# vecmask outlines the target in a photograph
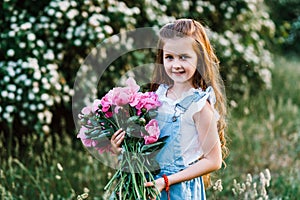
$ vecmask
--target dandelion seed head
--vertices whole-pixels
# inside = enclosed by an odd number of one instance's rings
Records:
[[[63,171],[63,168],[61,164],[59,163],[57,163],[57,167],[59,171]]]
[[[57,180],[61,180],[61,176],[57,175],[55,175],[55,177]]]

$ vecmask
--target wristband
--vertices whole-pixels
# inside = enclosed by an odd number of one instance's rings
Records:
[[[169,181],[167,175],[163,174],[162,176],[164,180],[166,186],[165,189],[167,193],[168,199],[169,200],[170,200],[170,188]]]

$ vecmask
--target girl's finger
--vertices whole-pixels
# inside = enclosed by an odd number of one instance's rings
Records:
[[[123,136],[124,138],[125,132],[125,131],[123,131],[119,133],[115,138],[115,140],[120,140]]]
[[[154,186],[154,183],[152,182],[148,182],[144,183],[145,188],[146,187],[149,187]]]
[[[115,132],[112,136],[111,139],[114,140],[115,140],[115,139],[120,133],[121,132],[124,130],[121,128]]]

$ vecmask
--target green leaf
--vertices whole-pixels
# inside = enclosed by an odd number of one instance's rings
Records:
[[[111,132],[106,130],[102,130],[98,136],[90,138],[90,139],[100,141],[107,140],[111,138],[112,134]]]
[[[129,118],[128,117],[127,123],[135,123],[139,122],[139,116],[133,116]]]
[[[159,142],[157,142],[152,144],[146,145],[143,146],[141,150],[142,153],[148,152],[150,151],[151,152],[159,149],[166,143],[163,141]]]

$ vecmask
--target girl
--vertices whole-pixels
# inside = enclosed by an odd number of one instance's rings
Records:
[[[161,130],[160,137],[169,136],[164,147],[157,153],[156,160],[159,162],[161,170],[156,178],[155,183],[149,182],[144,184],[147,186],[155,186],[160,193],[161,199],[184,200],[201,200],[205,199],[205,189],[203,177],[214,171],[219,169],[226,154],[226,141],[224,136],[226,107],[225,106],[225,98],[222,93],[222,83],[219,72],[219,62],[211,46],[203,26],[198,22],[191,19],[179,19],[172,23],[163,26],[159,33],[158,49],[157,56],[157,64],[155,68],[151,89],[156,91],[162,104],[158,111],[157,119]],[[111,140],[114,151],[120,151],[120,145],[124,138],[125,132],[119,129],[114,135]]]

